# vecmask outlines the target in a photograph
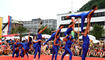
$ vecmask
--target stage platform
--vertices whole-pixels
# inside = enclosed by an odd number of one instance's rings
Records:
[[[17,57],[12,58],[11,56],[0,56],[0,60],[34,60],[34,56],[32,55],[30,55],[28,59],[26,56],[23,58],[20,57],[16,58]],[[51,60],[51,55],[41,55],[41,60]],[[93,57],[87,57],[86,60],[105,60],[105,58],[101,58]],[[81,57],[74,56],[73,55],[72,60],[81,60]],[[65,56],[64,59],[65,60],[69,60],[69,56]],[[61,60],[61,56],[59,56],[58,55],[57,60]],[[38,57],[35,59],[38,60]]]

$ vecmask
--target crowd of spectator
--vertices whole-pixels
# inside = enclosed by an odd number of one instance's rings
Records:
[[[87,57],[96,57],[105,58],[105,42],[102,40],[101,39],[99,43],[93,43],[92,39],[91,41],[90,39],[90,46],[88,50]],[[11,55],[12,53],[12,49],[13,47],[12,46],[14,43],[16,39],[9,39],[8,41],[5,37],[5,39],[1,39],[0,42],[0,53],[1,57],[3,55]],[[72,47],[71,45],[71,49],[73,56],[81,56],[82,54],[82,45],[83,41],[81,40],[79,41],[74,39],[73,42]],[[41,50],[41,54],[46,55],[52,55],[53,49],[52,50],[53,42],[54,41],[51,41],[49,42],[45,45],[42,44]],[[60,48],[59,49],[58,55],[62,55],[64,51],[64,49]],[[33,45],[31,45],[31,49],[30,49],[29,53],[33,55],[34,53]],[[61,46],[65,45],[65,42],[62,41],[62,45]],[[20,39],[17,39],[20,43],[21,42]],[[45,42],[44,40],[43,43]]]

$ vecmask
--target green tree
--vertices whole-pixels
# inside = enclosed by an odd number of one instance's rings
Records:
[[[46,29],[44,29],[46,30],[41,33],[43,34],[47,34],[51,35],[51,31],[54,31],[56,29],[48,28]],[[46,26],[42,26],[41,29],[42,29]]]
[[[13,27],[11,33],[12,34],[16,33],[14,34],[20,34],[20,41],[23,35],[22,34],[28,31],[25,27],[21,26],[18,26],[18,27],[14,29]]]
[[[100,9],[101,9],[105,8],[105,0],[91,0],[88,2],[78,10],[81,11],[85,11],[90,10],[93,5],[97,5],[99,10]]]
[[[17,34],[17,29],[12,28],[11,30],[11,34]]]
[[[28,31],[25,27],[21,26],[20,25],[17,29],[17,31],[20,35],[20,40],[21,40],[23,35],[22,34]]]
[[[104,31],[104,30],[103,26],[96,24],[94,24],[93,29],[91,32],[92,35],[96,37],[96,39],[101,39],[99,38],[103,36],[102,35]]]
[[[27,31],[27,29],[25,27],[21,26],[20,25],[17,29],[17,32],[21,34],[22,33],[28,32]]]
[[[12,28],[11,33],[12,34],[17,33],[21,33],[19,34],[24,33],[28,31],[25,27],[21,26],[16,27],[18,28]]]

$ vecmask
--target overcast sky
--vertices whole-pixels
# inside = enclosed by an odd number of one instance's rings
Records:
[[[8,15],[12,16],[13,19],[21,21],[30,20],[34,18],[51,19],[56,19],[57,15],[56,17],[57,14],[66,13],[70,11],[76,12],[74,11],[76,11],[89,1],[90,0],[0,0],[0,17],[3,17],[3,22],[7,22],[8,20]]]

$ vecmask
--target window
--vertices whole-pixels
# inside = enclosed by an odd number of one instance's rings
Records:
[[[96,17],[105,16],[105,12],[97,12],[99,13],[93,13],[95,14],[91,17]]]
[[[66,16],[62,16],[61,19],[62,20],[70,20],[72,18],[70,17],[71,18],[66,18]]]
[[[105,12],[96,12],[98,13],[94,13],[92,17],[98,17],[105,16]],[[62,16],[61,19],[62,20],[70,20],[71,18],[72,17],[66,18],[66,16]],[[76,17],[75,19],[77,19]],[[80,18],[80,17],[79,16],[79,18]]]
[[[105,21],[100,21],[102,22],[91,22],[91,24],[89,25],[93,26],[95,24],[101,25],[105,25]],[[68,24],[61,24],[65,27],[63,28],[66,28],[70,25]],[[88,26],[87,25],[87,23],[84,23],[84,27]],[[78,24],[75,24],[75,27],[78,27]],[[79,27],[81,27],[81,23],[80,22]]]

